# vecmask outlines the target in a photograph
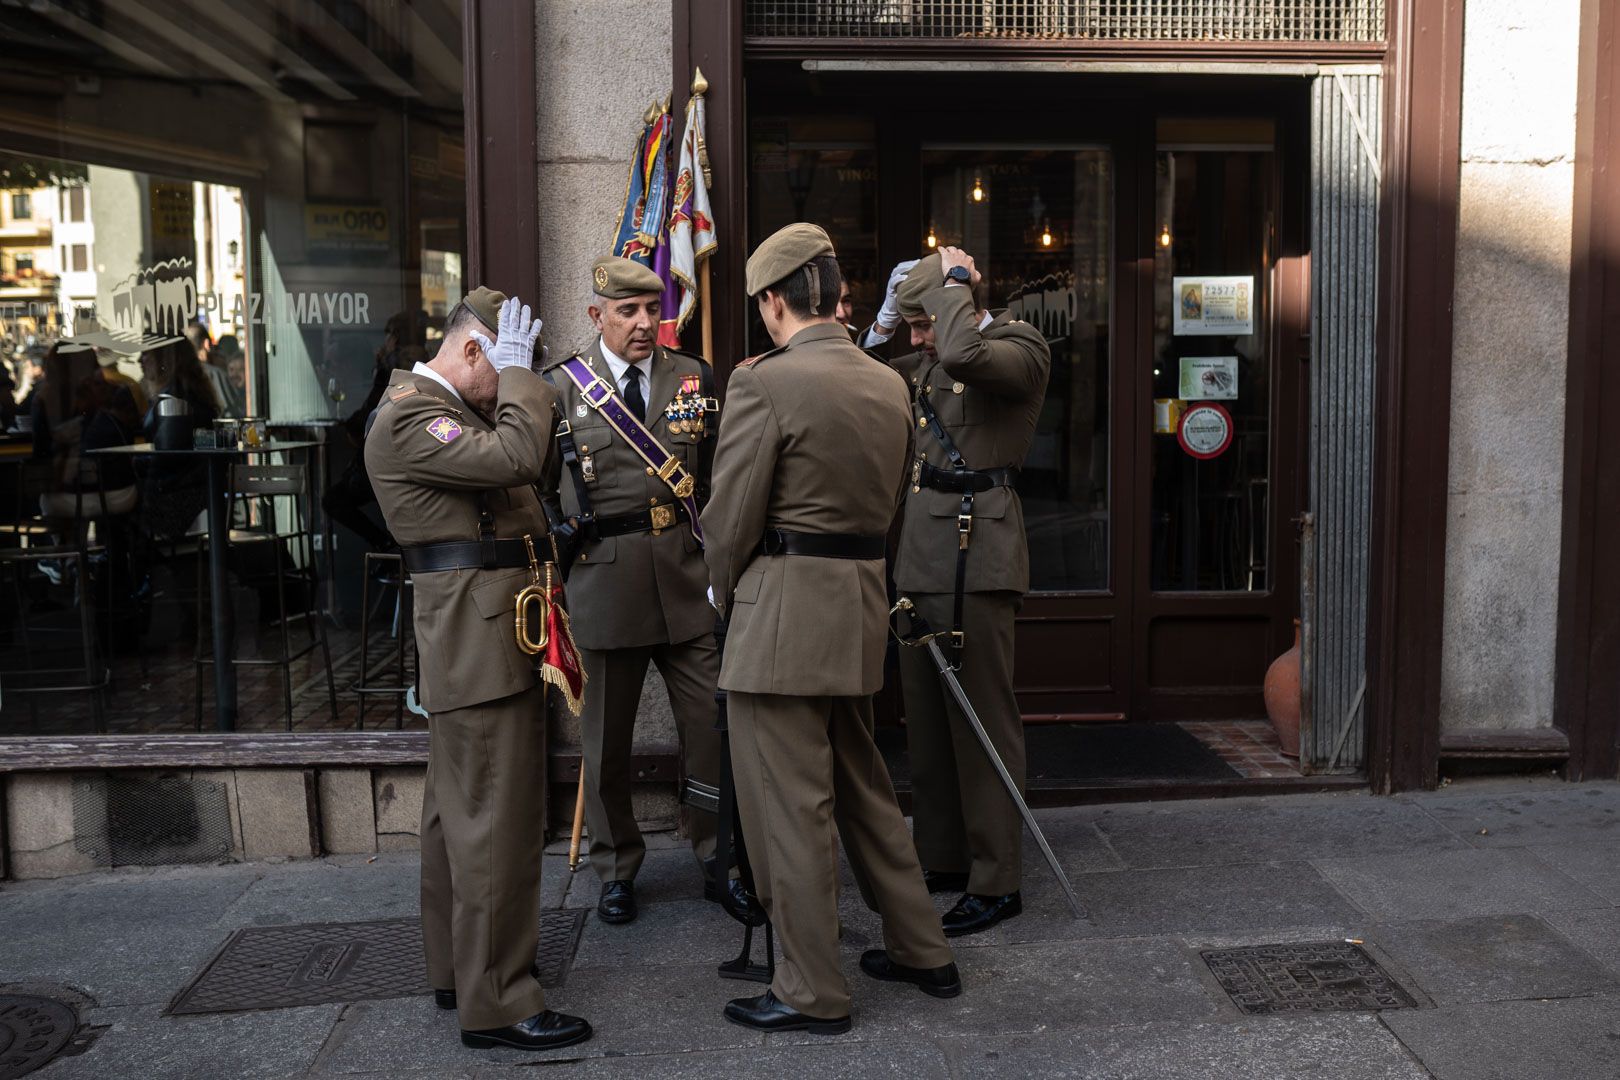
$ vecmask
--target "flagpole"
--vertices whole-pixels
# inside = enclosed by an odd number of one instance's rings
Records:
[[[701,333],[703,358],[713,367],[714,363],[713,334],[711,302],[710,259],[705,258],[702,263],[700,273],[700,296],[702,319],[702,328]]]

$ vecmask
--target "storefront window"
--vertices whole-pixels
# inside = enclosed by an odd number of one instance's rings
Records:
[[[1161,121],[1157,160],[1153,386],[1154,417],[1151,512],[1151,586],[1156,591],[1267,591],[1271,374],[1268,273],[1275,187],[1270,123]]]
[[[1044,332],[1052,350],[1052,368],[1038,431],[1017,485],[1025,510],[1033,590],[1086,591],[1108,588],[1110,519],[1109,462],[1109,339],[1112,176],[1110,152],[1098,148],[925,146],[923,176],[927,229],[925,247],[962,246],[986,274],[989,308],[1007,308]],[[986,468],[1005,463],[969,463]]]
[[[750,250],[778,228],[796,221],[813,221],[826,229],[835,244],[840,267],[848,284],[853,310],[849,323],[860,329],[870,325],[881,302],[888,271],[877,266],[877,175],[875,136],[871,122],[837,117],[816,116],[799,118],[761,118],[752,124],[750,144]],[[748,347],[751,355],[772,347],[755,310],[750,306]]]
[[[371,516],[356,531],[322,510],[323,495],[342,485],[357,452],[376,372],[431,357],[449,306],[463,293],[466,240],[460,4],[286,0],[226,6],[190,2],[167,5],[76,2],[0,5],[0,55],[11,78],[0,101],[0,405],[0,735],[34,732],[192,730],[195,689],[212,710],[212,674],[192,659],[212,616],[198,595],[205,541],[199,503],[171,495],[151,460],[94,458],[101,442],[150,438],[159,394],[197,391],[193,414],[261,418],[266,438],[312,444],[263,460],[302,471],[298,494],[235,504],[237,526],[304,530],[310,541],[282,545],[297,582],[267,585],[262,563],[232,550],[231,585],[240,659],[266,661],[241,671],[241,729],[279,728],[289,722],[281,690],[285,667],[294,691],[289,723],[296,729],[355,726],[361,554],[388,541],[377,515],[345,497],[340,508]],[[292,632],[294,653],[311,631],[325,631],[328,644],[283,665],[280,609],[307,609]],[[40,683],[99,682],[111,670],[103,717],[92,716],[91,693],[29,693]],[[79,496],[108,484],[134,493],[103,514]],[[3,554],[52,542],[73,550],[61,560],[5,559]],[[175,375],[187,348],[200,360],[200,382]],[[372,618],[370,630],[391,635],[394,618]],[[68,673],[42,680],[28,674],[46,667]],[[337,716],[329,706],[328,675],[337,687]],[[93,615],[81,628],[82,598]]]

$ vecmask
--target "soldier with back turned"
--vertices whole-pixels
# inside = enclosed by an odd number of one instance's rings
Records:
[[[933,996],[955,997],[962,985],[931,902],[882,757],[873,742],[872,695],[882,683],[888,609],[884,578],[885,536],[904,488],[912,435],[905,381],[857,348],[833,316],[841,278],[832,243],[818,226],[797,223],[772,234],[747,262],[747,288],[776,347],[732,372],[715,465],[714,495],[702,518],[713,594],[730,621],[720,684],[728,692],[731,751],[738,801],[758,894],[779,935],[781,956],[768,992],[728,1003],[726,1019],[757,1030],[835,1033],[850,1029],[850,994],[839,965],[837,840],[841,838],[863,893],[883,917],[885,948],[868,950],[859,963],[871,978],[912,983]]]

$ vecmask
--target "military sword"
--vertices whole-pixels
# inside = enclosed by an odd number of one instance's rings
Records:
[[[927,649],[942,679],[998,775],[1063,891],[1075,919],[1085,921],[1088,917],[1062,867],[1036,821],[1031,810],[989,736],[959,680],[956,673],[937,642],[938,634],[932,633],[928,624],[916,610],[909,598],[900,597],[890,615],[904,612],[910,619],[912,634],[908,637],[895,630],[896,637],[902,645]]]

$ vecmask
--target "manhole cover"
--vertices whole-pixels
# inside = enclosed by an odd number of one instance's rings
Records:
[[[0,996],[0,1080],[14,1080],[36,1070],[56,1057],[73,1037],[78,1025],[77,1013],[72,1007],[50,998],[8,994]]]
[[[231,1012],[410,996],[427,993],[419,919],[409,918],[354,923],[314,924],[244,928],[233,933],[216,956],[173,1000],[167,1015]],[[569,970],[587,912],[583,909],[543,912],[537,961],[543,986],[559,986]]]
[[[1415,1007],[1418,1003],[1359,946],[1348,942],[1278,944],[1202,951],[1201,955],[1220,985],[1243,1012],[1258,1015],[1308,1012],[1357,1011]]]

